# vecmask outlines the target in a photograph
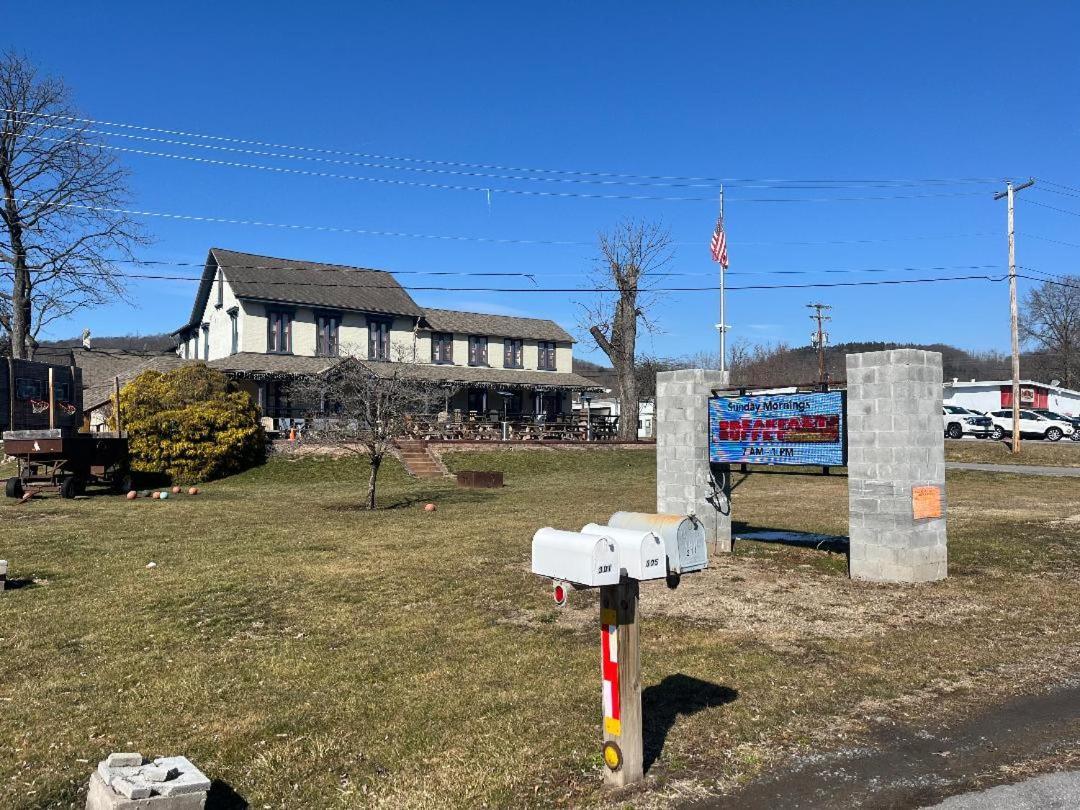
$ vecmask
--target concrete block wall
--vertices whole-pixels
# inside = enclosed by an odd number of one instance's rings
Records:
[[[911,348],[847,355],[847,389],[850,576],[855,579],[889,582],[926,582],[947,577],[947,546],[944,485],[945,470],[942,413],[942,362],[940,354]],[[914,519],[912,488],[916,486],[941,487],[942,518]]]
[[[712,389],[726,385],[725,375],[718,371],[699,369],[658,372],[656,395],[657,513],[689,514],[693,511],[704,524],[711,547],[721,551],[731,551],[731,521],[728,494],[724,492],[716,499],[708,461],[708,402]]]

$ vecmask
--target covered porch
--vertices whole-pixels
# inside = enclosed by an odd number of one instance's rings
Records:
[[[570,373],[419,364],[409,367],[410,373],[422,375],[442,391],[442,409],[428,413],[417,413],[410,421],[409,438],[447,441],[599,441],[615,439],[619,416],[576,412],[571,405],[576,394],[602,390],[586,378]],[[327,372],[341,361],[337,358],[293,357],[242,354],[211,362],[249,393],[262,415],[264,427],[270,435],[288,435],[295,429],[301,436],[309,413],[292,394],[297,379]],[[399,364],[361,361],[377,375]]]

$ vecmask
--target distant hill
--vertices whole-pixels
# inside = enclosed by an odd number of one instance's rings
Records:
[[[91,337],[91,346],[96,349],[113,349],[125,351],[144,353],[164,353],[174,350],[178,343],[174,336],[167,334],[151,334],[149,335],[138,335]],[[50,341],[41,341],[39,345],[45,348],[77,348],[82,346],[82,337]]]
[[[902,348],[914,348],[942,353],[944,380],[1003,379],[1011,377],[1011,363],[1008,355],[996,352],[974,353],[946,344],[922,344],[898,342],[875,341],[871,342],[850,342],[828,347],[825,352],[826,370],[832,380],[842,381],[845,377],[845,358],[847,354]],[[818,357],[816,349],[806,346],[794,348],[781,346],[774,348],[754,348],[743,358],[736,358],[732,370],[733,382],[757,385],[775,385],[814,382],[818,377]],[[1040,379],[1046,375],[1046,364],[1039,354],[1030,353],[1022,356],[1021,363],[1025,378]]]
[[[1001,380],[1011,378],[1011,363],[1009,355],[998,352],[972,352],[946,344],[925,344],[879,341],[842,343],[826,349],[826,370],[832,381],[842,382],[846,377],[846,354],[902,348],[915,348],[942,353],[944,380]],[[818,358],[816,349],[806,346],[792,348],[782,344],[778,346],[756,346],[734,350],[729,360],[733,384],[752,386],[775,386],[812,383],[818,380]],[[693,367],[717,367],[716,354],[678,358],[652,358],[642,357],[638,359],[639,393],[643,399],[654,396],[655,372],[664,370]],[[617,378],[613,369],[593,362],[574,358],[574,371],[617,394]],[[1023,353],[1020,358],[1023,378],[1049,383],[1053,381],[1052,364],[1040,353]]]
[[[573,371],[578,374],[592,381],[606,389],[617,390],[617,377],[613,368],[604,366],[590,361],[574,358],[573,363]]]

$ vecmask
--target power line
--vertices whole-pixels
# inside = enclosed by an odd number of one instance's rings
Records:
[[[232,218],[86,205],[70,203],[53,203],[54,206],[146,217],[220,224],[266,227],[279,229],[339,233],[356,235],[499,244],[519,244],[552,246],[595,247],[594,242],[483,237],[365,229],[344,226],[280,223]],[[742,245],[766,246],[773,245],[800,246],[847,244],[871,244],[903,241],[982,237],[994,235],[990,233],[973,233],[899,237],[861,240],[801,241],[744,241]],[[676,242],[679,246],[704,245],[704,240]],[[15,198],[15,202],[38,202],[27,198]]]
[[[1025,237],[1060,245],[1080,248],[1080,243],[1075,243],[1053,239],[1025,232],[1017,232],[1017,235],[1025,236]]]
[[[1028,204],[1034,205],[1051,210],[1062,213],[1075,216],[1080,216],[1080,212],[1060,208],[1053,206],[1034,200],[1029,199]]]
[[[97,129],[53,124],[50,128],[77,132],[80,136],[95,135],[198,149],[212,150],[274,159],[305,161],[392,171],[405,171],[428,174],[490,179],[513,182],[554,183],[590,186],[614,186],[664,188],[698,188],[715,189],[724,181],[712,178],[694,178],[662,180],[658,178],[634,180],[610,179],[591,179],[578,177],[540,176],[533,174],[494,174],[488,171],[456,169],[325,157],[227,146],[214,143],[203,143]],[[830,190],[880,188],[924,187],[927,181],[887,180],[793,180],[745,179],[727,184],[731,188],[801,190]],[[958,185],[970,182],[993,182],[961,180],[954,181],[940,180],[939,184]],[[18,137],[37,138],[45,136],[24,133]],[[382,160],[401,161],[403,158],[385,157]]]
[[[712,202],[712,197],[599,193],[595,192],[561,191],[477,186],[338,173],[226,160],[81,141],[75,141],[79,145],[136,155],[169,159],[207,165],[248,169],[272,173],[369,183],[401,187],[468,192],[488,195],[495,194],[534,197],[669,202]],[[738,202],[770,203],[851,202],[983,196],[981,191],[914,194],[829,197],[786,198],[782,197],[737,198]],[[25,138],[57,142],[69,142],[69,139],[48,137],[43,135],[24,135]]]
[[[647,175],[609,172],[509,166],[389,155],[277,143],[193,132],[72,116],[29,112],[5,107],[4,112],[126,129],[142,132],[149,132],[267,148],[360,158],[499,171],[511,171],[535,174],[553,174],[567,176],[666,181],[702,182],[716,185],[724,183],[734,186],[741,183],[757,183],[780,184],[791,182],[822,183],[890,183],[904,185],[950,184],[978,183],[982,184],[999,182],[999,178],[939,178],[904,180],[874,179],[817,179],[797,180],[730,178],[666,175]]]
[[[529,287],[504,288],[500,287],[467,287],[361,284],[324,282],[279,281],[267,280],[258,282],[264,286],[282,286],[312,288],[386,289],[401,289],[420,292],[481,292],[504,293],[612,293],[619,292],[618,288],[571,287],[567,288]],[[798,284],[769,284],[728,287],[729,290],[766,290],[828,288],[898,285],[974,280],[997,281],[1005,280],[1007,276],[969,275],[961,276],[909,279],[894,279],[854,282],[822,282]],[[201,277],[129,273],[111,274],[94,271],[71,271],[70,275],[93,277],[109,276],[140,280],[201,282]],[[719,290],[719,285],[650,288],[650,292],[662,293],[675,292],[703,292]]]
[[[319,267],[308,264],[255,264],[216,262],[214,266],[225,269],[272,270],[296,270],[326,272],[382,272],[399,275],[503,277],[520,277],[532,279],[538,276],[551,277],[563,276],[578,277],[581,272],[546,272],[542,273],[518,271],[466,271],[406,270],[378,268],[366,268],[321,262]],[[1000,269],[1001,264],[974,264],[921,267],[887,267],[827,268],[792,270],[767,269],[728,271],[727,275],[801,275],[828,274],[909,272],[921,272],[955,270]],[[109,263],[151,266],[204,267],[206,262],[142,259],[109,259]],[[681,277],[714,277],[715,273],[701,272],[663,271],[643,274],[652,278]]]

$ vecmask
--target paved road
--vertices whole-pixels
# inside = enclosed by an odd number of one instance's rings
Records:
[[[946,462],[946,469],[971,470],[989,472],[1042,476],[1080,477],[1080,467],[1067,467],[1024,465],[993,464],[965,462]]]
[[[1031,778],[1017,784],[1002,786],[983,791],[955,796],[924,810],[1074,810],[1080,806],[1080,771],[1049,774]]]
[[[1002,766],[1051,761],[1060,756],[1072,756],[1080,747],[1080,681],[1046,693],[1017,697],[1000,704],[982,707],[966,718],[939,723],[932,710],[904,722],[880,721],[856,748],[817,752],[794,759],[730,794],[689,805],[686,810],[898,810],[926,807],[951,797],[976,799],[971,791],[1000,778]],[[1047,784],[1040,782],[1025,787],[1037,807],[1080,808],[1078,801],[1061,805],[1038,803],[1041,791],[1063,789],[1056,779]],[[971,804],[942,804],[946,810],[991,807],[1027,807],[1007,800],[998,805],[977,801]],[[1074,773],[1072,780],[1063,780],[1070,790],[1080,787],[1080,776]]]

